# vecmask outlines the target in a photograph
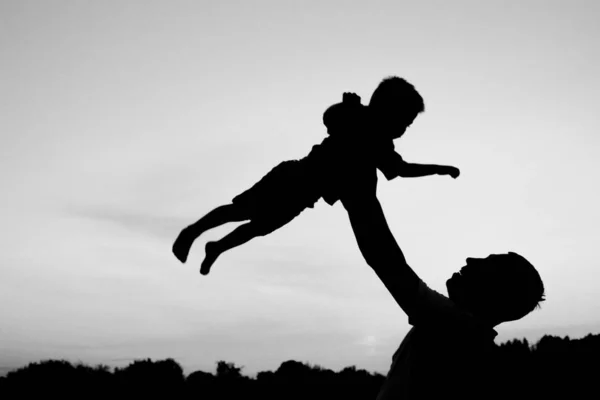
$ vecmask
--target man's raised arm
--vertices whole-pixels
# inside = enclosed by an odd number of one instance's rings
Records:
[[[407,263],[402,252],[390,230],[377,197],[373,196],[354,196],[342,199],[342,203],[347,211],[358,246],[366,262],[373,269],[395,300],[406,313],[410,315],[416,302],[420,279]]]

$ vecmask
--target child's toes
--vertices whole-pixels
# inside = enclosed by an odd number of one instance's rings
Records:
[[[173,245],[172,250],[173,253],[180,262],[185,263],[187,259],[190,249],[191,245],[191,241],[187,238],[185,234],[181,234],[176,240]]]
[[[208,242],[205,247],[205,251],[206,255],[201,265],[200,273],[203,275],[207,275],[210,271],[211,267],[218,257],[219,253],[217,249],[217,244],[214,242]]]

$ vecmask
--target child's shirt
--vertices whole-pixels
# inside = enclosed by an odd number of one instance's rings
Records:
[[[322,197],[329,205],[333,205],[339,199],[343,185],[351,184],[352,178],[349,173],[349,166],[355,168],[357,163],[366,168],[378,168],[389,181],[398,175],[399,166],[404,162],[402,158],[395,150],[393,139],[378,136],[378,132],[373,132],[369,120],[368,108],[360,104],[350,104],[343,102],[330,107],[326,112],[326,119],[329,135],[322,143],[314,146],[309,154],[301,160],[314,180]]]

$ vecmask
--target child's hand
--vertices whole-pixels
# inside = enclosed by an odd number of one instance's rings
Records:
[[[447,166],[446,168],[445,166],[444,174],[449,175],[453,178],[455,179],[460,175],[460,171],[458,168],[451,166]]]

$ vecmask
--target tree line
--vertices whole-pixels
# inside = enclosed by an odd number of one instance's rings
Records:
[[[166,397],[170,399],[228,399],[253,398],[269,400],[273,399],[375,399],[385,377],[381,374],[371,372],[351,366],[336,372],[320,366],[292,360],[283,362],[275,371],[262,371],[252,378],[243,374],[243,368],[231,362],[218,361],[214,372],[196,371],[186,375],[180,365],[173,359],[157,360],[146,359],[134,361],[125,367],[112,369],[105,365],[90,366],[81,363],[74,364],[64,360],[43,360],[9,372],[5,377],[0,377],[0,398],[4,399],[37,397],[41,395],[64,398],[139,398],[149,396]],[[596,381],[600,374],[600,335],[589,335],[580,339],[563,338],[546,335],[533,345],[525,339],[509,341],[495,346],[495,369],[491,371],[497,378],[497,387],[489,389],[495,393],[501,393],[513,399],[566,398],[598,396]],[[448,360],[448,368],[452,368],[452,360]]]

